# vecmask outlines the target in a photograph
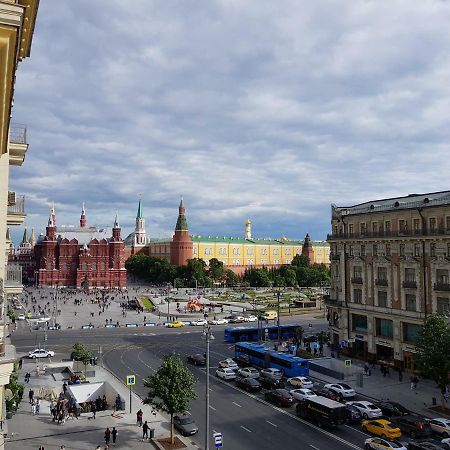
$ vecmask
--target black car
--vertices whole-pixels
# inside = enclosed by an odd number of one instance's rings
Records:
[[[410,415],[410,411],[400,404],[401,403],[390,401],[379,401],[374,403],[382,412],[384,416],[388,417],[401,416],[405,416]]]
[[[321,388],[323,389],[315,390],[313,391],[319,396],[325,397],[335,401],[339,401],[339,395],[337,394],[333,391],[327,388]]]
[[[206,365],[206,359],[203,355],[199,354],[188,355],[187,360],[188,362],[196,365],[197,366],[202,366]]]
[[[199,431],[197,426],[194,420],[189,416],[174,416],[173,419],[174,427],[184,436],[188,436],[196,434]]]
[[[432,435],[432,431],[430,426],[426,419],[422,417],[418,416],[404,416],[400,417],[394,417],[390,419],[391,423],[402,431],[402,434],[409,434],[413,438],[424,438],[428,437]]]
[[[275,390],[267,391],[264,395],[266,400],[279,406],[290,406],[294,403],[292,395],[285,389],[273,389]]]
[[[256,392],[260,391],[262,387],[259,381],[253,378],[243,377],[237,377],[235,381],[237,387],[239,387],[247,391],[248,392]]]
[[[285,384],[283,380],[277,377],[275,377],[271,375],[266,374],[265,376],[260,378],[259,381],[263,388],[271,390],[271,389],[284,388],[285,388]]]
[[[362,415],[360,411],[355,406],[351,405],[345,405],[346,415],[346,419],[347,423],[360,423],[362,419]]]
[[[443,450],[445,447],[442,446],[439,442],[428,440],[424,441],[413,441],[409,442],[408,446],[408,450]]]

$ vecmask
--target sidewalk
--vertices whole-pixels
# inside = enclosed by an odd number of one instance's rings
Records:
[[[38,377],[33,370],[36,364],[32,362],[25,362],[22,368],[21,383],[25,374],[28,370],[32,375],[29,384],[25,384],[24,397],[17,412],[8,422],[9,435],[6,441],[6,449],[11,450],[37,450],[41,444],[46,449],[59,449],[62,444],[68,450],[94,450],[99,444],[103,450],[105,446],[103,438],[106,427],[115,427],[118,432],[116,444],[110,444],[110,448],[130,449],[137,450],[156,448],[154,444],[147,440],[142,440],[142,429],[136,425],[136,412],[141,408],[144,414],[143,421],[147,420],[150,428],[155,430],[155,437],[169,436],[170,432],[168,421],[160,414],[152,414],[150,406],[142,404],[141,398],[132,393],[132,413],[129,412],[129,389],[105,369],[95,366],[96,377],[88,378],[90,382],[101,381],[107,381],[126,401],[126,411],[120,411],[117,417],[113,417],[111,410],[97,412],[96,419],[90,419],[92,413],[82,413],[78,420],[69,418],[64,424],[59,425],[51,419],[48,401],[41,401],[40,413],[35,416],[32,415],[28,397],[28,391],[32,388],[37,396],[40,387],[53,387],[62,388],[62,382],[55,381],[51,375],[42,375]],[[188,439],[184,439],[188,450],[194,450],[199,448],[189,443]]]

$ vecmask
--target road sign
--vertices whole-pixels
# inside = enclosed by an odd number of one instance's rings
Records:
[[[132,386],[136,384],[136,376],[134,375],[128,375],[126,378],[126,382],[127,386]]]
[[[215,443],[215,446],[216,448],[223,447],[223,438],[222,433],[214,433],[213,435]]]
[[[265,328],[264,332],[266,333],[264,334],[268,334],[269,332],[268,328]]]
[[[352,360],[345,360],[345,367],[351,367],[352,363]]]

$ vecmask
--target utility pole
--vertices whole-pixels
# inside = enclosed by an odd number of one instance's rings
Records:
[[[209,440],[210,418],[210,407],[209,403],[210,397],[209,398],[210,392],[209,388],[210,356],[210,340],[214,339],[210,325],[205,325],[203,331],[203,335],[206,341],[206,387],[205,398],[206,402],[205,409],[206,407],[205,436],[205,450],[209,450]]]
[[[281,291],[279,287],[276,292],[277,300],[277,315],[278,341],[278,345],[282,344],[281,343],[281,338],[280,319],[280,301]]]

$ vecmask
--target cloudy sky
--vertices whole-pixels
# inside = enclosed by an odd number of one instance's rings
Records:
[[[40,4],[31,57],[19,65],[12,121],[27,124],[30,147],[23,167],[11,169],[11,187],[27,197],[27,225],[42,230],[47,220],[49,204],[55,202],[58,224],[78,223],[82,201],[86,203],[89,224],[111,225],[117,209],[122,227],[129,231],[134,225],[138,196],[142,195],[148,233],[152,236],[168,236],[175,224],[180,196],[184,196],[191,232],[197,234],[243,236],[245,219],[252,218],[254,236],[302,238],[307,231],[316,239],[324,239],[329,228],[331,202],[341,206],[387,196],[449,189],[450,35],[450,2],[437,0],[276,0],[43,0]]]

